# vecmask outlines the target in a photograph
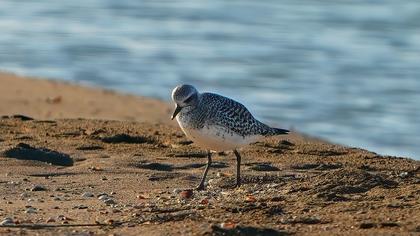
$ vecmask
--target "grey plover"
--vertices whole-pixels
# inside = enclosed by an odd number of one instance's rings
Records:
[[[211,155],[211,151],[219,152],[224,151],[233,150],[237,160],[237,170],[236,187],[241,186],[240,171],[241,157],[237,149],[242,146],[258,141],[264,137],[290,133],[288,130],[270,127],[254,118],[253,116],[244,105],[229,98],[213,93],[200,93],[191,85],[184,84],[174,88],[172,92],[172,98],[176,105],[176,107],[171,119],[176,118],[179,125],[186,136],[199,146],[206,149],[208,161],[200,183],[196,189],[200,190],[204,189],[204,184],[207,174],[212,162]]]

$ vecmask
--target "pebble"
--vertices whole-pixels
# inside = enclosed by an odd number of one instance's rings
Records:
[[[224,177],[227,175],[221,172],[217,172],[216,176],[219,178]]]
[[[107,199],[103,201],[106,205],[115,205],[116,204],[115,200],[114,200],[110,198]]]
[[[37,209],[32,207],[30,207],[26,209],[25,213],[29,214],[33,214],[37,213]]]
[[[132,216],[135,217],[140,217],[141,215],[141,213],[133,213]]]
[[[193,195],[193,190],[189,189],[190,190],[184,190],[180,192],[180,196],[185,199],[188,199],[192,197]]]
[[[35,185],[29,190],[32,191],[46,191],[47,190],[45,186],[41,185]]]
[[[30,197],[30,194],[25,192],[21,194],[20,193],[21,198],[26,198]]]
[[[409,173],[407,172],[403,172],[399,174],[399,177],[404,178],[408,177],[409,175]]]
[[[360,229],[368,229],[376,227],[376,224],[371,222],[363,222],[365,223],[361,223],[359,226]]]
[[[245,202],[252,203],[257,201],[257,200],[254,196],[250,195],[248,195],[247,197],[246,195]]]
[[[102,194],[104,195],[100,195],[98,198],[98,199],[103,201],[110,198],[109,197],[107,194]]]
[[[82,197],[85,198],[89,198],[94,197],[94,194],[90,192],[86,192],[82,194]]]
[[[74,209],[87,209],[88,207],[89,206],[81,205],[77,205],[72,208]]]
[[[104,221],[106,222],[104,223],[111,225],[115,223],[116,222],[112,219],[108,219]]]
[[[103,171],[103,169],[99,167],[91,166],[93,167],[89,167],[88,169],[94,171]]]
[[[220,227],[224,229],[234,229],[237,225],[236,223],[228,221],[229,222],[224,222],[220,224]]]
[[[57,220],[58,220],[63,222],[61,223],[68,224],[68,221],[73,221],[73,219],[65,216],[63,215],[59,215],[58,217],[57,215]]]
[[[206,199],[202,199],[200,202],[200,204],[205,205],[209,204],[209,200],[205,198]]]
[[[0,225],[9,225],[14,224],[14,222],[12,218],[8,217],[6,218],[4,218],[3,221],[0,222]]]
[[[147,198],[143,195],[137,195],[136,198],[142,200],[146,199]]]

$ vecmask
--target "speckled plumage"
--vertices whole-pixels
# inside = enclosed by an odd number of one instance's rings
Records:
[[[208,150],[219,151],[233,150],[237,158],[237,186],[240,186],[240,166],[241,158],[237,148],[257,141],[263,137],[282,134],[288,134],[288,130],[273,128],[257,120],[253,116],[244,105],[229,98],[213,93],[199,93],[192,85],[180,85],[175,88],[172,93],[172,98],[176,105],[172,119],[176,117],[179,125],[188,138],[199,146]],[[206,176],[211,163],[211,155],[209,151],[208,158],[208,163],[201,182],[197,189],[203,189]]]
[[[241,136],[259,135],[268,136],[287,133],[287,131],[282,129],[272,128],[254,118],[253,116],[244,105],[229,98],[213,93],[203,93],[198,95],[198,105],[184,108],[179,114],[179,121],[185,124],[188,128],[195,129],[203,129],[203,128],[216,125],[217,126],[225,127],[227,132],[233,132]]]

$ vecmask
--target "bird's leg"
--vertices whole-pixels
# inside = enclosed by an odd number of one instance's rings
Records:
[[[235,148],[234,153],[235,154],[237,161],[237,169],[236,173],[237,171],[236,187],[240,187],[241,185],[240,169],[241,161],[241,157],[238,151]]]
[[[207,156],[208,159],[206,168],[205,169],[205,170],[200,183],[197,187],[196,190],[204,190],[204,184],[208,171],[210,168],[212,161],[211,157],[211,153],[212,152],[208,151]]]

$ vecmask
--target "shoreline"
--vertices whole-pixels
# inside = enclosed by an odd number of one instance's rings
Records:
[[[0,190],[2,197],[0,208],[0,235],[59,235],[76,233],[94,235],[165,235],[169,234],[190,235],[213,235],[243,233],[254,235],[258,233],[271,233],[275,235],[396,235],[417,235],[420,231],[420,161],[406,158],[382,156],[366,150],[337,145],[296,133],[289,135],[268,138],[241,150],[243,161],[241,167],[243,184],[242,188],[233,188],[235,159],[232,153],[225,152],[214,155],[214,164],[209,172],[206,191],[190,191],[198,182],[205,166],[206,154],[185,137],[175,122],[170,120],[171,106],[161,101],[130,95],[123,95],[110,91],[45,80],[36,80],[0,73],[0,174]]]
[[[176,121],[169,120],[173,110],[173,105],[163,100],[156,98],[121,92],[110,89],[45,78],[21,76],[8,72],[0,71],[0,116],[5,115],[26,115],[38,119],[53,119],[74,118],[97,119],[128,121],[136,121],[141,122],[146,121],[169,124],[178,128]],[[325,142],[348,147],[353,147],[370,150],[364,147],[351,146],[341,143],[337,143],[332,140],[302,133],[298,133],[302,136]],[[396,155],[381,153],[377,154],[384,156],[391,156],[407,158],[417,160],[413,156],[405,155]],[[289,130],[294,130],[290,126]]]
[[[133,121],[152,121],[160,123],[170,123],[170,116],[172,108],[168,103],[157,99],[121,93],[106,89],[83,86],[65,82],[39,78],[23,77],[4,72],[0,72],[0,115],[9,115],[18,114],[25,115],[39,119],[85,118],[92,119],[122,120]]]

